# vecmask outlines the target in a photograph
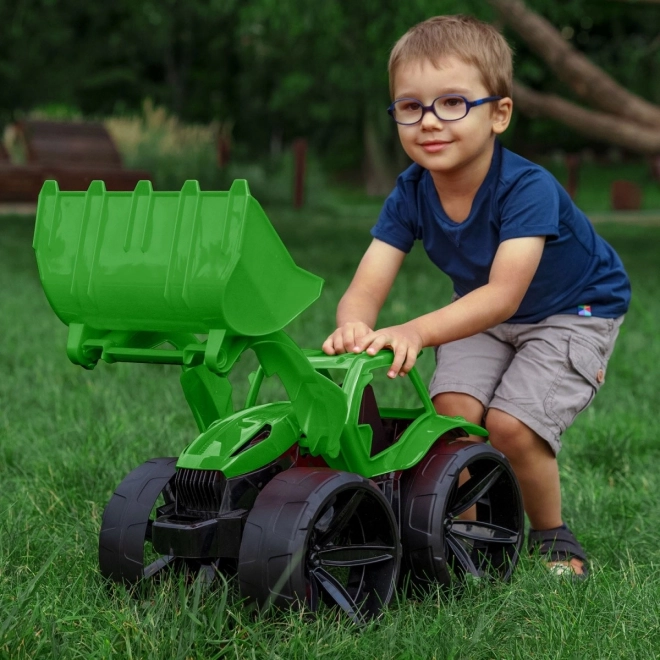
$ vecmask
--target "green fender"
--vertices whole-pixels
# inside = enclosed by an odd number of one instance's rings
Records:
[[[185,468],[211,470],[220,470],[228,478],[248,473],[260,468],[275,460],[297,442],[301,433],[292,405],[288,402],[277,402],[263,405],[241,411],[214,423],[184,450],[177,463],[177,468]],[[269,438],[246,447],[252,439],[265,430],[269,430]]]

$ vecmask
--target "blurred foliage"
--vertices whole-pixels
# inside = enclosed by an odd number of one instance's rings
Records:
[[[228,189],[234,179],[247,179],[253,195],[263,203],[283,203],[290,205],[293,200],[293,156],[289,150],[257,158],[247,153],[243,145],[235,145],[230,162],[223,167],[219,167],[216,150],[217,137],[226,127],[216,120],[207,124],[185,123],[161,106],[156,107],[151,100],[146,100],[140,113],[106,118],[104,123],[121,153],[125,166],[149,170],[154,175],[154,185],[156,190],[179,190],[187,179],[196,179],[203,190],[217,190]],[[328,188],[318,160],[311,152],[307,157],[305,201],[307,208],[321,208],[331,204]]]
[[[92,3],[85,0],[18,0],[0,3],[0,123],[6,123],[36,109],[58,117],[82,116],[135,115],[147,97],[188,123],[220,122],[233,128],[233,138],[253,156],[278,158],[283,145],[303,134],[332,170],[356,169],[361,165],[365,121],[375,126],[388,153],[396,154],[395,134],[384,111],[389,101],[386,68],[389,50],[398,37],[413,24],[435,14],[466,12],[494,22],[498,18],[484,0],[362,0],[329,0],[320,3],[303,0],[118,0]],[[527,5],[549,19],[578,48],[621,83],[653,102],[660,102],[660,5],[610,0],[527,0]],[[517,149],[542,151],[548,148],[578,149],[588,144],[585,139],[551,122],[534,121],[518,116],[506,142]],[[567,94],[565,89],[515,35],[504,29],[516,52],[517,77],[538,90]]]

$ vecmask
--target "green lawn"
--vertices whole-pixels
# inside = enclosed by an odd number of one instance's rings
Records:
[[[389,608],[382,620],[357,633],[343,617],[329,611],[314,619],[287,612],[255,619],[244,610],[232,581],[208,589],[171,579],[158,586],[148,585],[137,598],[102,583],[96,567],[97,539],[103,509],[115,487],[130,470],[151,457],[176,455],[197,433],[179,386],[176,367],[101,364],[93,373],[72,365],[65,356],[66,329],[50,310],[41,288],[31,247],[32,217],[0,217],[0,550],[0,658],[343,658],[466,658],[657,658],[660,647],[660,472],[660,433],[655,414],[660,397],[660,227],[597,225],[600,232],[620,251],[633,281],[634,299],[609,369],[607,382],[595,403],[566,434],[561,459],[565,515],[592,558],[592,577],[584,585],[555,580],[529,558],[522,560],[511,584],[470,585],[461,597],[436,591],[425,600],[403,599]],[[333,328],[334,309],[367,243],[375,206],[354,204],[330,212],[296,213],[278,208],[269,209],[269,215],[298,263],[324,277],[327,283],[321,299],[289,328],[295,340],[316,348]],[[421,250],[414,250],[405,265],[381,321],[387,323],[401,321],[446,303],[450,292],[449,282],[434,272]],[[432,364],[428,351],[419,366],[428,378]]]

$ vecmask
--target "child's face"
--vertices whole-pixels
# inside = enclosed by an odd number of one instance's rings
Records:
[[[402,146],[410,158],[433,173],[456,173],[464,168],[473,167],[482,162],[491,164],[493,137],[506,129],[510,119],[512,101],[508,98],[471,108],[466,117],[456,121],[441,121],[431,112],[426,112],[420,122],[411,126],[397,125]],[[394,85],[395,99],[409,97],[417,99],[425,106],[430,106],[436,97],[447,94],[459,94],[471,101],[490,96],[476,67],[453,57],[449,57],[440,61],[438,68],[428,60],[417,61],[401,65],[395,74]]]

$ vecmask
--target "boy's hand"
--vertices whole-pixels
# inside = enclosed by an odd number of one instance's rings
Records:
[[[375,355],[383,348],[387,347],[391,348],[394,354],[392,365],[387,376],[394,379],[397,375],[404,376],[413,368],[420,351],[423,347],[423,340],[417,331],[412,328],[410,324],[403,324],[374,331],[362,337],[356,344],[354,352],[359,353],[365,351],[370,355]]]
[[[341,354],[354,351],[359,341],[368,334],[372,332],[371,328],[362,322],[347,322],[333,332],[322,345],[322,350],[329,355]]]

